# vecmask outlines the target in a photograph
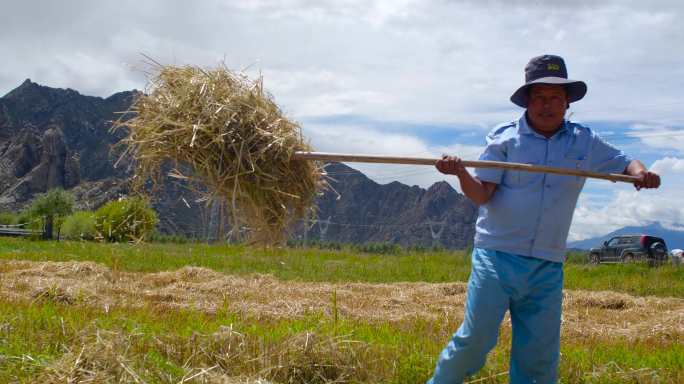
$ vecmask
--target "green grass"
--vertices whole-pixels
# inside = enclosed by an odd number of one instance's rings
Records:
[[[118,361],[126,362],[147,383],[179,382],[194,367],[220,366],[233,375],[243,374],[254,377],[265,372],[270,378],[299,383],[317,381],[297,380],[297,368],[300,376],[311,370],[333,379],[338,372],[325,371],[322,367],[327,364],[356,365],[348,373],[356,375],[346,382],[423,383],[434,369],[435,359],[455,325],[426,321],[418,321],[399,325],[380,322],[373,323],[340,319],[336,324],[331,317],[316,313],[300,319],[266,320],[243,318],[226,311],[210,314],[187,310],[165,312],[147,308],[138,309],[120,308],[106,312],[98,308],[65,305],[48,302],[10,302],[0,299],[0,382],[30,382],[43,381],[51,371],[72,367],[80,350],[82,360],[93,360],[91,364],[110,365],[115,380],[132,381],[122,369],[116,370]],[[681,340],[650,340],[628,341],[617,338],[613,340],[563,340],[560,374],[564,383],[679,383],[684,377],[684,345]],[[507,383],[506,371],[509,355],[510,331],[504,330],[484,369],[472,379],[492,377],[488,382]],[[290,352],[287,356],[297,364],[278,367],[276,356],[284,350],[291,350],[290,340],[306,332],[314,334],[318,340],[341,340],[354,342],[310,349],[307,353]],[[229,327],[241,335],[242,346],[232,350],[226,346],[236,340],[218,339],[212,336],[223,327]],[[238,357],[229,362],[224,359],[227,353]],[[263,357],[269,350],[272,354],[270,360]],[[111,347],[97,349],[94,345],[107,345]]]
[[[344,250],[330,250],[291,248],[264,249],[233,245],[179,244],[104,244],[89,242],[53,242],[6,238],[0,238],[0,259],[9,259],[43,261],[94,261],[122,271],[151,272],[177,269],[188,265],[208,268],[221,272],[235,274],[270,273],[281,279],[288,280],[296,279],[304,281],[357,282],[438,281],[445,282],[466,280],[470,271],[469,258],[465,259],[462,252],[409,253],[398,255],[385,255],[365,254]]]
[[[208,268],[221,272],[235,274],[268,273],[285,280],[344,282],[404,282],[408,281],[441,282],[467,281],[470,269],[469,257],[461,251],[417,252],[406,252],[396,255],[365,254],[348,250],[325,250],[306,248],[261,249],[235,245],[180,244],[103,244],[88,242],[52,242],[5,238],[0,238],[0,259],[9,259],[43,261],[95,261],[120,271],[152,272],[178,269],[188,265]],[[684,297],[684,269],[666,265],[654,268],[644,264],[632,264],[590,265],[572,261],[565,264],[565,289],[608,290],[628,293],[641,296],[650,295],[665,297]]]

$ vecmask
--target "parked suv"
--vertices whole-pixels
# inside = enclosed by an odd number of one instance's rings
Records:
[[[662,238],[652,236],[638,235],[624,235],[616,236],[604,242],[602,247],[598,248],[592,248],[590,251],[590,261],[596,264],[604,262],[627,262],[635,260],[646,260],[652,263],[661,262],[667,260],[668,252],[665,242]]]

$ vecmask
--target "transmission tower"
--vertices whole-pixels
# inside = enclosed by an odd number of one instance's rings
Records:
[[[328,216],[328,218],[324,220],[319,220],[317,221],[319,229],[320,237],[321,242],[325,241],[325,237],[327,232],[329,228],[331,216]]]
[[[428,218],[428,223],[432,238],[432,246],[435,247],[439,245],[439,241],[444,230],[446,226],[447,220],[445,219],[441,221],[434,221]]]

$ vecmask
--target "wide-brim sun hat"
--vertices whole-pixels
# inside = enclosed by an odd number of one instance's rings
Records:
[[[569,103],[577,101],[583,98],[587,91],[587,85],[582,81],[568,79],[566,66],[564,60],[560,56],[552,55],[542,55],[531,59],[525,68],[525,84],[518,88],[513,94],[510,99],[514,104],[527,109],[528,99],[528,90],[532,85],[539,84],[544,84],[561,85],[565,87]]]

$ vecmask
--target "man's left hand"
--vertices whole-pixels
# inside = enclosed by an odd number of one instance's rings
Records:
[[[658,188],[660,185],[660,176],[654,172],[648,171],[643,171],[636,175],[634,175],[640,178],[640,180],[634,183],[635,189],[639,190],[643,188]]]

